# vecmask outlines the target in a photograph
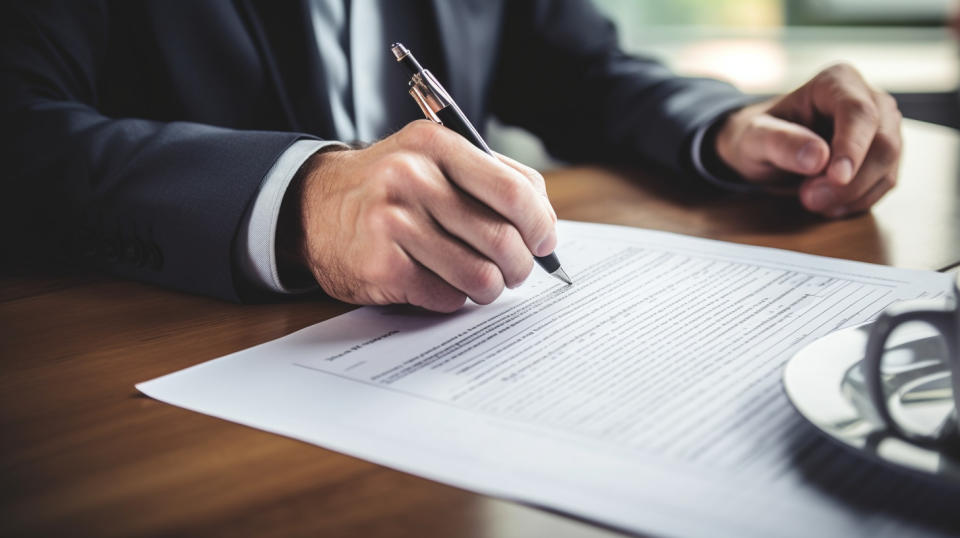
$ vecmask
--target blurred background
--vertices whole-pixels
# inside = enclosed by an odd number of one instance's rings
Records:
[[[960,40],[956,37],[958,0],[593,0],[617,25],[622,46],[628,51],[658,58],[679,74],[720,78],[731,82],[750,94],[773,95],[790,91],[827,66],[844,60],[858,68],[869,82],[895,95],[905,116],[960,128]],[[542,170],[557,165],[545,153],[537,140],[524,132],[493,123],[490,127],[490,142],[497,149]]]

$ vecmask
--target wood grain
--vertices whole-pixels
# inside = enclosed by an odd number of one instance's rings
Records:
[[[353,308],[315,295],[267,305],[242,306],[101,277],[17,277],[0,278],[0,454],[0,535],[61,535],[424,536],[610,536],[614,531],[544,511],[459,490],[302,443],[159,403],[136,393],[133,384],[279,337]],[[548,173],[548,187],[561,218],[631,225],[906,267],[937,269],[960,262],[960,184],[958,180],[960,145],[956,134],[912,122],[908,127],[902,186],[871,214],[830,223],[804,213],[792,200],[725,194],[684,181],[632,171],[574,168]]]

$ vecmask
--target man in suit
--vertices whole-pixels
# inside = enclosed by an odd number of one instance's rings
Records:
[[[440,311],[456,310],[468,297],[481,304],[494,300],[505,286],[518,286],[532,269],[532,254],[550,253],[556,245],[555,218],[538,173],[509,159],[492,160],[451,131],[423,120],[404,90],[406,76],[387,54],[390,41],[404,41],[439,77],[478,127],[491,115],[534,132],[556,156],[573,161],[648,163],[738,191],[799,178],[798,197],[807,209],[834,218],[866,210],[896,183],[900,117],[892,97],[867,85],[856,71],[844,65],[827,69],[790,95],[755,104],[724,82],[676,77],[653,60],[629,56],[619,50],[613,25],[584,0],[341,0],[138,2],[48,0],[6,4],[0,16],[0,88],[4,175],[3,231],[9,257],[90,263],[116,275],[235,300],[320,287],[331,296],[355,303],[409,303]],[[375,142],[361,149],[343,142]]]

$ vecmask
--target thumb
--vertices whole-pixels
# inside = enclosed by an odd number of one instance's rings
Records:
[[[821,174],[829,159],[830,151],[828,143],[807,127],[768,115],[758,117],[746,144],[754,153],[753,158],[768,163],[781,170],[805,176]]]

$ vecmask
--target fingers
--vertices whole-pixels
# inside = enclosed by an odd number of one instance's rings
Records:
[[[430,157],[410,152],[394,152],[383,157],[377,166],[376,183],[384,189],[384,203],[373,207],[369,225],[374,236],[385,236],[395,242],[417,263],[479,304],[488,304],[502,293],[504,286],[516,287],[528,277],[533,267],[532,255],[519,230],[508,220],[453,184]],[[545,198],[533,193],[534,203],[545,204]],[[502,166],[487,155],[481,154],[482,160]],[[525,176],[513,172],[519,181],[529,184]]]
[[[498,152],[494,152],[498,159],[500,159],[503,163],[524,175],[535,189],[541,195],[546,196],[545,182],[543,176],[536,170]]]
[[[551,216],[554,224],[557,222],[557,215],[549,200],[546,190],[545,181],[542,175],[538,171],[511,158],[495,152],[498,158],[505,164],[516,170],[522,174],[527,178],[535,189],[543,198],[546,203],[545,205]]]
[[[530,250],[537,255],[546,255],[554,250],[557,240],[553,216],[548,204],[526,176],[515,169],[487,155],[454,132],[430,122],[414,122],[400,131],[405,135],[399,143],[412,147],[432,157],[439,165],[446,177],[472,196],[512,223],[517,229]]]
[[[514,161],[503,162],[482,152],[451,131],[428,122],[417,122],[363,150],[327,154],[313,163],[317,169],[305,179],[300,201],[305,263],[326,293],[341,300],[365,304],[408,303],[443,312],[457,310],[468,297],[481,305],[494,301],[506,286],[516,286],[528,276],[534,263],[531,251],[536,245],[550,253],[556,241],[554,229],[555,217],[544,194],[543,177]]]
[[[519,232],[507,221],[493,211],[451,187],[446,189],[439,189],[424,205],[430,213],[425,218],[431,218],[441,227],[444,232],[462,241],[494,263],[500,271],[504,285],[510,288],[518,287],[529,275],[533,267],[533,259]]]
[[[826,176],[816,177],[800,188],[801,199],[808,208],[834,218],[866,210],[896,184],[901,146],[900,126],[902,118],[894,100],[888,95],[877,92],[874,97],[880,111],[880,125],[872,140],[868,151],[854,178],[848,184],[838,186],[828,172]]]
[[[830,148],[824,140],[811,130],[804,126],[767,115],[757,116],[746,131],[743,147],[747,154],[747,158],[755,162],[768,164],[778,171],[785,171],[796,174],[808,176],[820,173],[826,165],[829,158]]]
[[[497,265],[462,242],[448,234],[422,215],[403,215],[397,217],[393,226],[397,242],[410,257],[458,290],[465,294],[478,304],[489,304],[502,293],[505,283],[500,269]]]
[[[812,81],[811,86],[813,103],[816,110],[833,119],[833,137],[831,143],[831,156],[826,175],[828,179],[838,186],[846,185],[852,181],[866,158],[875,137],[881,126],[881,111],[874,99],[875,95],[856,70],[846,65],[838,65],[825,70]]]
[[[422,266],[401,250],[397,258],[397,262],[393,265],[398,273],[390,275],[392,285],[396,290],[396,299],[383,302],[393,302],[406,303],[434,311],[449,313],[457,310],[465,303],[467,296],[431,271]]]
[[[318,271],[316,275],[325,292],[335,298],[354,303],[379,305],[405,303],[440,312],[452,312],[460,308],[466,301],[467,296],[424,267],[411,257],[397,244],[381,236],[380,240],[364,246],[363,251],[367,262],[357,268],[354,275],[342,274],[343,267],[349,260],[343,259]],[[341,251],[340,255],[349,258],[349,253]]]
[[[323,183],[326,190],[306,217],[311,268],[322,288],[333,296],[354,302],[381,304],[406,302],[434,310],[451,311],[461,306],[468,296],[479,305],[493,302],[507,286],[518,286],[533,270],[532,252],[550,254],[556,245],[555,214],[546,197],[543,179],[537,172],[505,157],[501,160],[487,155],[450,130],[429,122],[415,122],[381,142],[328,163]]]
[[[801,199],[805,205],[810,206],[808,188],[829,189],[830,193],[830,204],[818,212],[830,218],[839,218],[866,211],[876,203],[896,185],[896,176],[895,172],[885,175],[870,184],[865,183],[867,190],[860,195],[843,201],[837,200],[832,189],[819,185],[815,187],[801,187]],[[813,196],[821,196],[816,194]]]
[[[359,281],[353,287],[362,293],[351,297],[355,290],[338,290],[338,298],[376,304],[407,303],[433,310],[447,312],[460,307],[468,296],[479,304],[489,304],[500,294],[504,285],[499,269],[491,262],[431,224],[422,222],[419,215],[401,207],[391,207],[367,215],[362,232],[373,241],[361,248],[368,259],[357,270]],[[324,288],[329,293],[334,290]]]
[[[895,175],[888,174],[875,183],[869,190],[856,200],[846,205],[843,212],[834,216],[838,217],[863,212],[868,210],[896,185]]]

